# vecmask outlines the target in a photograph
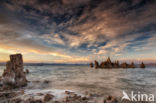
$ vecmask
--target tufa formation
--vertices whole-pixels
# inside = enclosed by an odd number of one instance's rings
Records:
[[[145,68],[145,64],[143,62],[140,64],[140,68]]]
[[[94,67],[93,63],[90,63],[90,67]]]
[[[26,86],[28,81],[27,82],[26,76],[24,70],[23,63],[23,59],[21,54],[16,54],[14,55],[10,55],[10,62],[9,60],[6,64],[6,68],[3,73],[1,79],[1,84],[3,87],[4,88],[15,88],[19,87]]]
[[[110,58],[109,56],[106,61],[101,62],[101,65],[99,62],[95,60],[93,65],[93,63],[90,63],[90,67],[94,67],[93,66],[97,69],[98,68],[136,68],[136,66],[133,62],[129,64],[125,62],[120,64],[119,61],[112,62]],[[143,62],[140,64],[140,68],[145,68],[145,64]]]

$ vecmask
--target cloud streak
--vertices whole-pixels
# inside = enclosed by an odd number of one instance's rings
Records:
[[[147,54],[153,54],[156,50],[155,46],[156,26],[156,14],[154,10],[156,9],[156,4],[154,0],[134,0],[130,1],[118,0],[110,1],[112,0],[78,0],[80,1],[72,0],[19,0],[2,0],[0,6],[0,13],[2,14],[0,17],[0,39],[1,49],[11,50],[16,52],[17,51],[29,54],[30,53],[34,53],[40,55],[50,55],[61,59],[57,59],[58,62],[69,61],[73,60],[79,62],[83,59],[85,61],[91,61],[94,59],[99,59],[98,57],[112,56],[116,58],[120,59],[124,57],[131,58],[127,55],[137,55],[139,51],[145,55],[142,57],[147,58]],[[149,56],[149,60],[152,57],[154,56]],[[137,56],[132,58],[137,59]]]

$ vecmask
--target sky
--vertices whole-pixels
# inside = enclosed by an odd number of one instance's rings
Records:
[[[87,63],[96,60],[100,61],[104,60],[109,56],[113,60],[144,62],[156,62],[156,1],[154,0],[0,0],[0,62],[4,62],[8,60],[10,54],[22,53],[25,62],[60,63]]]

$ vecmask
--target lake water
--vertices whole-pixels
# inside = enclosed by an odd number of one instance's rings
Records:
[[[123,90],[129,93],[132,91],[136,92],[140,91],[142,93],[150,94],[154,94],[156,97],[156,68],[152,68],[138,69],[140,68],[132,69],[97,69],[91,68],[87,66],[25,66],[25,69],[29,69],[30,73],[30,74],[27,75],[27,79],[30,81],[41,81],[39,82],[35,82],[29,83],[29,85],[25,88],[28,90],[70,90],[77,91],[82,93],[86,91],[92,92],[93,93],[97,93],[105,96],[108,95],[113,95],[119,98],[123,97],[122,96],[122,92]],[[3,70],[5,67],[4,66],[0,66],[0,73],[1,75]],[[47,80],[51,82],[47,84],[42,82],[45,80]]]

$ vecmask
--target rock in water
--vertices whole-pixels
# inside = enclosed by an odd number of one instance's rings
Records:
[[[140,64],[140,68],[145,68],[145,64],[143,62]]]
[[[99,64],[98,61],[95,60],[94,63],[95,63],[95,67],[96,69],[99,68]]]
[[[93,63],[90,63],[90,66],[91,68],[94,67]]]
[[[3,73],[2,78],[2,83],[4,87],[8,87],[13,88],[21,87],[27,85],[27,81],[26,76],[23,69],[24,69],[23,64],[23,59],[21,54],[16,54],[14,55],[10,55],[10,62],[9,60],[6,64],[6,68]]]
[[[118,103],[117,99],[116,98],[112,96],[108,96],[104,101],[103,103]]]
[[[29,70],[27,68],[25,72],[27,74],[29,74]]]

